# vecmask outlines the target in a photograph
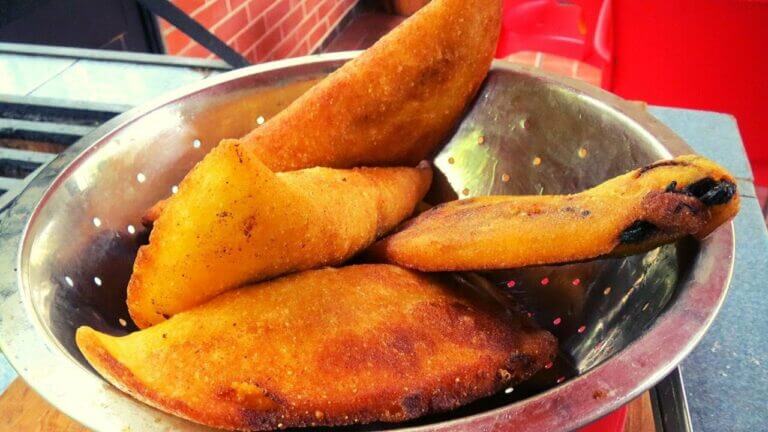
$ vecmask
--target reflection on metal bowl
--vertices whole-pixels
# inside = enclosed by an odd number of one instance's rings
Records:
[[[348,53],[303,58],[262,65],[223,74],[117,117],[67,151],[44,170],[2,218],[0,273],[0,338],[4,352],[30,385],[63,412],[95,430],[207,430],[145,406],[106,384],[87,364],[73,343],[75,329],[84,324],[116,335],[134,331],[125,307],[125,288],[137,248],[147,240],[140,216],[151,204],[172,193],[186,172],[222,138],[240,136],[278,112],[320,78],[353,56]],[[405,425],[374,425],[378,428],[401,427],[454,430],[502,425],[518,431],[571,430],[616,409],[663,377],[693,348],[713,319],[725,295],[732,267],[733,230],[728,224],[700,244],[691,241],[664,247],[643,256],[461,276],[471,285],[495,285],[498,293],[515,298],[524,310],[560,338],[561,358],[528,383],[448,413],[424,418]],[[638,106],[578,82],[499,62],[495,64],[480,94],[434,162],[439,174],[429,198],[436,201],[490,194],[549,194],[579,191],[646,163],[691,151],[683,142]]]

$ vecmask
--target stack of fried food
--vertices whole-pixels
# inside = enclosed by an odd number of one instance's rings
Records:
[[[645,251],[688,235],[703,237],[736,214],[739,205],[733,178],[716,164],[694,155],[661,162],[609,181],[593,189],[571,196],[483,197],[442,204],[406,222],[431,186],[431,166],[420,161],[430,156],[453,127],[481,85],[489,69],[500,28],[501,0],[435,0],[359,57],[326,78],[274,118],[241,139],[224,140],[185,177],[177,194],[152,208],[145,217],[152,226],[149,244],[140,248],[128,288],[128,309],[140,331],[117,338],[83,326],[77,333],[77,345],[96,370],[117,387],[152,406],[202,424],[227,429],[252,430],[406,420],[460,406],[530,377],[555,357],[557,340],[488,293],[466,288],[445,272],[497,269],[577,261]],[[343,265],[357,255],[369,264]]]

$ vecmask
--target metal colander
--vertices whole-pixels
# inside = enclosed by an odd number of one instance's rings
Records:
[[[220,139],[241,136],[281,110],[316,81],[355,55],[351,52],[276,62],[225,73],[117,117],[72,147],[45,168],[0,220],[0,342],[10,361],[29,384],[63,412],[94,430],[194,431],[207,429],[148,407],[108,385],[88,365],[74,344],[75,329],[84,324],[115,335],[135,330],[125,307],[125,290],[137,249],[147,239],[140,217],[150,205],[176,191],[176,184]],[[697,343],[713,319],[725,295],[733,262],[733,228],[729,223],[702,242],[687,241],[657,249],[645,255],[568,265],[462,275],[471,284],[494,284],[499,293],[514,298],[528,314],[560,339],[561,356],[530,381],[451,412],[399,425],[374,425],[361,428],[496,429],[521,431],[570,430],[616,409],[665,376]],[[472,107],[434,161],[438,175],[429,199],[435,202],[488,194],[553,194],[577,192],[651,161],[691,152],[687,145],[639,106],[585,84],[497,61]]]

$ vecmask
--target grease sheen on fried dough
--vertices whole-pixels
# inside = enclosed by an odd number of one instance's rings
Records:
[[[489,196],[450,202],[423,213],[407,223],[402,229],[376,243],[367,254],[375,261],[389,262],[424,271],[447,271],[516,268],[534,265],[553,264],[587,260],[609,255],[624,255],[643,252],[688,235],[702,238],[738,213],[739,203],[735,181],[727,171],[713,162],[699,156],[684,156],[673,160],[663,161],[612,179],[592,189],[571,196]]]
[[[148,243],[139,250],[128,287],[128,306],[131,316],[140,328],[146,327],[203,302],[228,289],[291,272],[341,263],[370,244],[410,215],[431,184],[431,170],[426,164],[415,168],[365,168],[349,170],[318,168],[275,174],[236,143],[224,143],[209,153],[207,173],[186,178],[155,224]]]
[[[361,265],[303,272],[229,292],[151,328],[122,337],[109,336],[83,326],[77,331],[76,343],[87,359],[107,380],[138,399],[163,410],[197,422],[221,428],[262,430],[283,427],[402,421],[429,413],[452,409],[530,377],[554,357],[557,343],[551,333],[535,328],[491,298],[449,281],[387,265]]]

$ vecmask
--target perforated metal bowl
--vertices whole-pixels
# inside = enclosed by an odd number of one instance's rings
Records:
[[[147,238],[139,217],[153,203],[170,194],[187,171],[222,138],[240,136],[280,110],[318,79],[354,56],[353,52],[280,61],[223,74],[121,115],[69,149],[42,171],[0,221],[0,339],[3,351],[23,378],[52,404],[84,425],[99,431],[205,430],[198,425],[161,413],[115,390],[89,367],[74,345],[75,329],[84,324],[117,335],[133,330],[125,305],[125,289],[137,247]],[[725,295],[733,263],[733,228],[729,223],[700,244],[690,242],[664,247],[640,257],[467,276],[471,280],[496,284],[503,294],[515,297],[538,322],[560,337],[561,358],[530,382],[452,412],[425,418],[406,425],[376,425],[372,428],[497,429],[523,431],[570,430],[616,409],[665,376],[697,343],[713,319]],[[439,173],[431,198],[436,200],[499,193],[530,194],[575,192],[654,160],[689,152],[687,145],[638,106],[581,83],[498,61],[470,111],[434,161]]]

